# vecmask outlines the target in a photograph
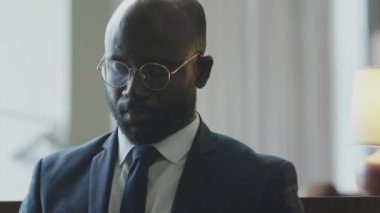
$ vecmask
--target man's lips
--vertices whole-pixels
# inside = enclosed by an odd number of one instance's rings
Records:
[[[151,110],[147,107],[141,104],[127,104],[123,105],[119,105],[120,112],[122,116],[126,119],[127,122],[132,123],[141,122],[145,120],[149,119],[150,116],[152,116],[152,110]]]
[[[143,101],[136,101],[125,99],[120,99],[118,104],[118,108],[121,115],[127,122],[132,123],[143,122],[148,120],[157,113],[155,113],[155,107],[156,105],[151,102]]]
[[[132,110],[128,110],[121,115],[126,119],[126,121],[132,124],[135,123],[140,123],[148,120],[152,116],[150,112],[144,110],[140,110],[130,109]]]

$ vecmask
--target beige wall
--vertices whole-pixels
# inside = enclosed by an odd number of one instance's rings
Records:
[[[70,131],[70,144],[80,144],[92,138],[109,130],[110,129],[108,108],[107,110],[104,87],[100,74],[96,71],[96,66],[104,51],[103,44],[104,32],[106,24],[111,13],[111,2],[102,0],[73,0],[72,3],[71,37],[72,35],[71,52],[72,67],[71,78],[71,108]]]

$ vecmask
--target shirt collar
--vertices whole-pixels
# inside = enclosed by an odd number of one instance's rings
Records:
[[[160,153],[164,158],[173,163],[177,162],[185,156],[189,151],[198,129],[200,121],[198,113],[196,114],[196,118],[189,124],[182,129],[167,137],[161,141],[157,143],[153,144],[153,145]],[[127,138],[118,127],[118,148],[119,146],[118,155],[119,165],[121,165],[127,157],[134,146]]]
[[[127,158],[127,156],[130,152],[134,146],[127,138],[121,130],[119,126],[118,128],[118,160],[119,166],[121,166],[126,158]]]

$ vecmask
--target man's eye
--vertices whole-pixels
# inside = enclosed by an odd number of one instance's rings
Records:
[[[110,72],[114,75],[118,75],[123,76],[127,75],[129,72],[129,70],[127,66],[119,62],[114,62],[110,63],[108,68]]]

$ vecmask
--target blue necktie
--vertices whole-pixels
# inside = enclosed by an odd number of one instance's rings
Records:
[[[121,206],[120,213],[145,213],[145,207],[147,188],[148,174],[148,170],[152,163],[156,161],[161,155],[156,149],[156,148],[150,145],[138,145],[140,146],[135,146],[132,152],[132,159],[133,159],[131,167],[129,171],[127,181],[124,188],[122,202]]]

